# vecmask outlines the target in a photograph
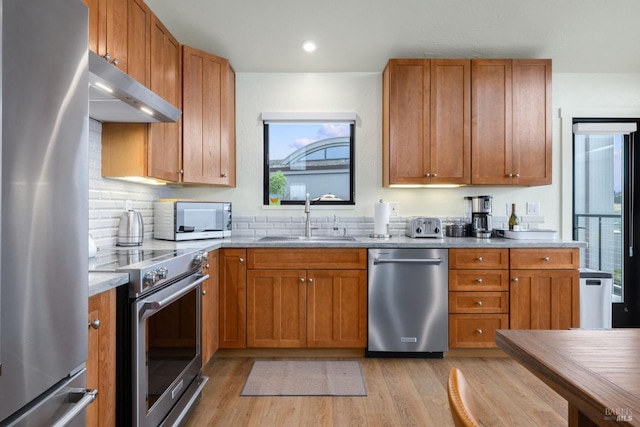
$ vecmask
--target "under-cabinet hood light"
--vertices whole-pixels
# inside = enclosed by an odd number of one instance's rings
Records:
[[[157,186],[167,185],[167,182],[151,178],[135,176],[125,176],[123,177],[115,177],[111,178],[129,182],[145,184],[152,185],[159,185]]]
[[[154,115],[153,111],[152,111],[146,107],[140,107],[140,110],[149,115],[152,116]]]
[[[104,84],[100,82],[96,82],[95,85],[97,87],[109,93],[113,93],[113,91],[111,88]]]
[[[316,50],[316,43],[310,40],[306,40],[308,41],[304,41],[302,46],[303,48],[306,52],[312,52]]]

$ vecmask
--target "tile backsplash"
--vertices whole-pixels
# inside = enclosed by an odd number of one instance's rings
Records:
[[[172,196],[172,189],[161,186],[153,186],[103,178],[101,174],[101,132],[102,126],[100,122],[91,119],[89,126],[89,231],[96,242],[98,249],[115,246],[118,226],[120,216],[125,209],[126,200],[131,200],[131,208],[142,213],[144,224],[144,240],[152,239],[153,234],[153,202],[160,198]]]

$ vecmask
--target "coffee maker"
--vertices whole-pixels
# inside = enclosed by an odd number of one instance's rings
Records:
[[[480,196],[469,196],[464,198],[468,201],[468,210],[470,214],[471,222],[471,235],[474,237],[478,237],[487,238],[491,236],[493,228],[492,227],[492,218],[491,214],[492,210],[492,196],[488,195],[482,195]]]

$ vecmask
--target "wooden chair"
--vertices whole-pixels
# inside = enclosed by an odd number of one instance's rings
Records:
[[[455,367],[451,369],[448,381],[448,398],[455,427],[478,427],[479,424],[475,416],[476,410],[475,402],[471,393],[470,388],[464,376],[460,370]]]

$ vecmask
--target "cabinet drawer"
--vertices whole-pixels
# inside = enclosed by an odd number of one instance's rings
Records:
[[[366,249],[334,249],[330,248],[300,249],[293,250],[289,249],[260,249],[247,249],[247,268],[254,269],[367,269],[367,253]]]
[[[575,248],[565,249],[537,249],[511,249],[510,254],[510,265],[511,269],[578,269],[580,264],[579,249]]]
[[[450,348],[496,348],[495,339],[495,331],[498,329],[508,329],[508,314],[449,314],[449,344]]]
[[[470,248],[472,249],[449,249],[449,269],[500,269],[509,267],[509,249],[504,249]]]
[[[509,291],[509,271],[506,269],[502,270],[449,270],[449,291]]]
[[[508,292],[449,292],[449,313],[509,313],[509,296]]]

